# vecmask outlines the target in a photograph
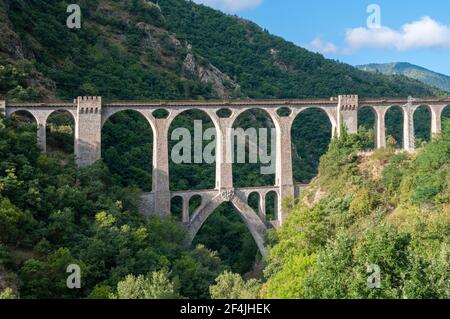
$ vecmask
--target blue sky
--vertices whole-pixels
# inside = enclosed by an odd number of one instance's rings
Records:
[[[272,33],[314,51],[320,52],[327,57],[354,65],[367,63],[410,62],[450,76],[450,0],[374,0],[370,1],[360,0],[201,0],[193,0],[219,9],[228,13],[233,13],[250,20],[267,29]],[[380,22],[376,18],[376,8],[367,13],[370,4],[376,4],[380,10]],[[371,17],[369,25],[367,20]]]

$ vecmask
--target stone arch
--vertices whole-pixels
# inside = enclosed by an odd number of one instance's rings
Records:
[[[287,107],[281,107],[277,109],[276,112],[279,117],[290,117],[293,112],[291,108]]]
[[[202,206],[204,199],[201,195],[197,194],[190,196],[190,197],[188,201],[189,211],[189,216],[191,216]]]
[[[307,183],[317,175],[320,158],[328,150],[328,146],[331,141],[333,134],[333,130],[336,124],[331,114],[321,107],[307,107],[299,110],[293,115],[290,131],[292,146],[292,150],[293,176],[295,181],[303,183]],[[305,125],[301,125],[307,122],[315,121],[316,126],[315,130],[307,130]]]
[[[384,115],[386,133],[386,137],[391,136],[396,140],[398,148],[403,148],[405,143],[404,138],[404,132],[405,126],[404,121],[406,116],[404,108],[398,105],[389,105],[385,110],[385,117]]]
[[[413,110],[414,130],[414,134],[416,146],[420,146],[420,142],[427,142],[431,140],[432,136],[432,117],[433,112],[432,108],[428,105],[419,105]]]
[[[178,110],[170,114],[167,121],[169,167],[169,177],[171,185],[171,190],[177,191],[188,190],[214,189],[218,179],[217,172],[217,161],[219,125],[217,115],[213,112],[209,110],[203,110],[199,108],[191,108]],[[177,159],[183,163],[177,163],[171,155],[175,148],[183,140],[184,136],[182,131],[175,137],[180,140],[172,140],[172,135],[176,129],[187,129],[186,134],[189,132],[189,137],[191,140],[191,152],[189,159],[190,163],[185,163],[182,158]],[[186,177],[185,181],[178,181],[182,171],[191,175]],[[186,123],[182,123],[180,117],[190,113],[195,114],[188,117]],[[195,129],[195,121],[201,121],[200,126]],[[196,144],[194,140],[202,140],[201,145]],[[214,129],[214,135],[210,130],[208,129]],[[179,118],[181,123],[176,123]],[[196,185],[190,185],[193,181]],[[211,155],[206,158],[205,154]],[[211,145],[215,145],[214,149]],[[182,170],[179,169],[183,166]]]
[[[102,129],[107,121],[113,116],[121,112],[128,111],[133,111],[138,113],[144,117],[148,122],[152,130],[153,135],[156,135],[157,131],[156,128],[155,119],[152,114],[153,110],[150,111],[144,110],[137,108],[121,107],[117,107],[111,108],[105,107],[103,112],[102,113],[102,121],[101,123]]]
[[[244,179],[236,177],[241,177],[241,173],[245,175],[245,168],[249,167],[252,172],[258,171],[258,175],[264,176],[260,179],[264,179],[263,184],[267,186],[276,184],[277,177],[277,173],[274,159],[277,153],[278,144],[277,137],[280,133],[280,122],[279,117],[276,113],[276,110],[256,106],[254,107],[242,108],[233,113],[230,126],[234,129],[239,128],[245,132],[250,129],[257,134],[255,139],[251,142],[249,138],[245,137],[245,163],[237,163],[244,158],[241,154],[237,154],[239,145],[236,143],[237,137],[233,143],[234,147],[231,151],[233,155],[233,180],[236,187],[255,187],[263,185],[249,185],[239,181]],[[271,164],[261,164],[259,153],[259,148],[261,138],[259,130],[261,128],[268,129],[267,134],[267,150],[266,155],[272,155],[272,159]],[[264,116],[266,123],[257,127],[251,127],[249,123],[239,122],[247,115],[251,115],[257,124]],[[257,163],[249,163],[249,147],[254,151],[251,160],[257,159]],[[273,174],[261,174],[261,167],[267,167],[267,172],[271,172],[273,167]],[[272,143],[272,136],[274,139],[274,143]]]
[[[230,202],[238,213],[250,232],[259,250],[264,257],[267,253],[265,245],[265,239],[267,231],[267,227],[250,206],[245,202],[247,201],[241,199],[242,195],[231,193],[226,199],[223,198],[225,194],[221,194],[214,196],[209,196],[194,214],[192,217],[188,226],[187,237],[187,243],[191,245],[197,234],[208,219],[220,205],[226,202]]]
[[[266,221],[270,223],[275,222],[279,220],[279,214],[278,210],[279,204],[279,194],[275,191],[270,191],[265,194],[265,199]]]
[[[262,205],[264,201],[262,194],[258,191],[254,191],[250,193],[247,198],[247,203],[254,211],[256,213],[261,217],[262,213],[261,211]]]
[[[167,110],[163,108],[161,108],[153,111],[152,112],[153,117],[157,119],[166,119],[170,116],[170,112]]]
[[[156,136],[155,124],[152,120],[151,115],[139,109],[127,108],[116,108],[107,110],[105,115],[102,119],[101,136],[101,150],[102,158],[113,173],[120,177],[122,184],[127,185],[134,185],[147,192],[152,190],[152,161],[154,156],[153,152]]]
[[[222,108],[218,110],[217,109],[216,113],[219,118],[229,118],[233,115],[233,111],[231,109],[227,108]]]
[[[53,110],[48,114],[45,125],[46,129],[46,146],[48,151],[49,148],[56,146],[52,144],[54,144],[65,153],[74,153],[76,141],[75,137],[75,133],[77,126],[77,119],[75,114],[70,110],[63,108],[58,108]],[[57,116],[60,115],[58,123],[53,123],[53,117]],[[70,116],[65,118],[61,117],[65,114]]]
[[[6,115],[8,118],[12,118],[17,115],[20,116],[20,114],[27,115],[28,118],[32,119],[36,126],[43,125],[45,125],[45,121],[44,123],[42,123],[42,119],[34,113],[34,112],[24,108],[20,108],[18,109],[6,109]]]
[[[172,196],[171,201],[171,216],[173,216],[176,220],[186,222],[183,220],[185,216],[183,216],[184,210],[184,206],[183,208],[184,203],[184,199],[183,196],[179,195],[174,195],[176,196]]]
[[[46,130],[45,126],[47,117],[49,112],[38,111],[34,110],[30,110],[26,108],[6,108],[6,116],[9,118],[14,118],[15,114],[20,116],[21,113],[25,115],[32,121],[33,121],[36,127],[36,140],[37,144],[41,151],[46,152]]]
[[[369,130],[373,130],[373,143],[367,147],[373,149],[377,147],[377,137],[378,123],[380,119],[379,113],[377,111],[373,106],[369,105],[364,105],[358,108],[358,132]]]
[[[333,137],[338,127],[338,124],[336,112],[335,108],[324,107],[319,105],[320,106],[316,106],[312,105],[313,106],[307,106],[301,107],[297,109],[294,109],[291,115],[293,123],[297,117],[302,113],[304,112],[312,109],[321,111],[322,113],[326,115],[333,129]]]

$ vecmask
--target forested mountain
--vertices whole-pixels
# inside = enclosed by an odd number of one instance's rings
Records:
[[[7,0],[0,3],[0,62],[3,67],[0,94],[8,98],[27,99],[53,96],[70,99],[79,95],[100,95],[107,99],[128,99],[149,98],[154,99],[207,98],[233,96],[260,98],[328,97],[344,93],[351,93],[366,96],[433,95],[434,91],[418,82],[401,76],[388,77],[378,74],[367,74],[348,65],[325,59],[321,55],[312,53],[270,34],[253,23],[185,0],[160,0],[157,5],[145,0],[110,1],[106,0],[84,0],[78,2],[82,10],[82,29],[70,29],[66,26],[67,12],[67,1],[33,0]]]
[[[370,64],[357,66],[359,69],[370,72],[378,72],[382,74],[389,75],[403,75],[408,77],[419,81],[423,83],[440,89],[447,92],[450,92],[450,76],[435,72],[419,66],[408,63],[401,63],[372,64]]]
[[[22,115],[10,120],[0,118],[0,297],[15,295],[33,298],[79,297],[104,298],[180,297],[199,298],[219,295],[220,285],[209,291],[216,277],[226,269],[228,277],[245,286],[241,293],[259,293],[260,284],[256,281],[244,282],[231,273],[262,278],[261,270],[263,264],[250,234],[231,206],[223,205],[211,216],[196,239],[197,248],[186,248],[183,244],[184,232],[179,223],[179,203],[173,203],[175,217],[171,220],[145,219],[137,214],[136,201],[141,191],[149,191],[151,187],[152,147],[152,131],[145,119],[133,112],[122,112],[111,118],[102,130],[102,161],[90,168],[77,170],[73,160],[73,120],[66,114],[55,114],[49,119],[48,136],[49,154],[39,154],[35,144],[36,126],[23,124]],[[83,0],[77,2],[82,8],[82,29],[67,29],[67,0],[5,0],[0,2],[0,96],[11,101],[54,98],[71,99],[79,95],[101,95],[105,100],[123,99],[305,98],[334,96],[341,93],[365,96],[424,96],[445,94],[407,77],[367,73],[347,65],[326,59],[270,34],[253,23],[185,0],[160,0],[158,4],[142,0]],[[332,128],[322,113],[304,112],[293,125],[294,173],[297,181],[308,182],[316,175],[320,156],[327,151]],[[215,165],[176,165],[170,163],[171,190],[214,188]],[[261,176],[257,165],[234,165],[236,186],[273,184],[274,176]],[[64,264],[75,263],[83,266],[83,289],[70,291],[65,288],[66,273]],[[267,127],[273,125],[264,113],[250,112],[236,122],[239,126]],[[201,112],[190,111],[178,117],[171,128],[182,127],[192,129],[194,119],[203,120],[205,127],[212,124]],[[392,136],[401,136],[400,118],[391,117],[393,124]],[[361,133],[368,141],[373,134],[368,124]],[[8,287],[13,289],[2,293]]]

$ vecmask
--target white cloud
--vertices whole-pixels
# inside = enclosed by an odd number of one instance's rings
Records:
[[[306,46],[309,50],[320,53],[324,54],[331,53],[336,53],[338,52],[338,48],[334,43],[330,42],[323,41],[321,37],[319,36],[318,36]]]
[[[399,31],[394,30],[388,27],[372,28],[372,29],[360,27],[346,30],[346,41],[350,48],[354,49],[363,48],[393,48],[402,51],[414,49],[427,48],[450,47],[450,27],[439,23],[428,16],[426,16],[417,21],[403,25]]]
[[[248,9],[252,9],[257,7],[261,4],[263,0],[192,0],[197,3],[202,4],[230,13],[234,13]]]

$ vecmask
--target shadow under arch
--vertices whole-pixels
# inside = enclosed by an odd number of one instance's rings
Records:
[[[432,112],[429,105],[421,105],[416,108],[413,115],[414,119],[414,134],[416,147],[420,147],[420,145],[431,140],[432,134],[431,124],[432,118]]]
[[[239,138],[235,137],[233,142],[234,148],[231,150],[233,155],[233,183],[235,187],[247,187],[270,186],[275,185],[276,174],[275,159],[277,144],[276,139],[277,121],[274,115],[261,108],[255,107],[240,112],[234,119],[232,127],[236,134],[240,129],[243,134],[242,139],[246,141],[241,145],[239,145]],[[267,147],[262,147],[262,152],[266,158],[261,162],[260,146],[265,143]],[[265,129],[266,134],[261,134],[260,129]],[[272,137],[274,141],[272,144]]]
[[[293,174],[295,182],[308,183],[317,175],[321,156],[326,153],[333,134],[333,122],[329,115],[322,108],[311,107],[303,110],[296,116],[292,124],[291,132],[292,148],[292,154]]]
[[[75,147],[75,132],[76,120],[73,114],[65,109],[59,109],[54,111],[47,117],[46,124],[46,143],[47,151],[51,152],[54,151],[60,151],[67,154],[73,154]]]
[[[191,240],[193,245],[203,244],[208,248],[219,253],[220,258],[231,267],[233,271],[243,274],[251,270],[256,258],[262,254],[266,251],[261,252],[258,242],[261,242],[260,237],[255,237],[254,232],[255,227],[249,219],[247,215],[252,214],[257,217],[254,211],[242,212],[238,205],[233,202],[222,202],[209,209],[206,213],[206,218]]]
[[[210,116],[204,111],[197,109],[190,109],[182,112],[176,115],[170,123],[168,136],[169,168],[170,187],[171,191],[197,190],[214,189],[216,185],[217,178],[216,173],[217,144],[217,125]]]
[[[385,115],[385,119],[386,139],[388,145],[389,143],[389,137],[393,137],[396,143],[395,146],[397,148],[403,148],[404,143],[403,139],[404,129],[404,112],[401,106],[395,105],[391,105],[386,111]]]
[[[154,133],[152,124],[141,112],[134,110],[119,110],[106,118],[102,127],[102,158],[110,170],[121,182],[122,186],[137,186],[142,190],[148,192],[152,190],[152,164],[154,137]]]

